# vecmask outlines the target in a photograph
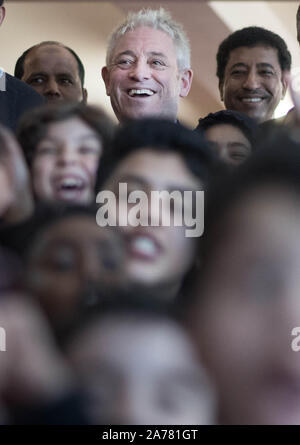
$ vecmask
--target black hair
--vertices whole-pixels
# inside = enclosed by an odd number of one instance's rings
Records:
[[[46,136],[48,126],[52,123],[63,121],[73,117],[78,117],[89,126],[97,133],[102,144],[103,154],[109,148],[114,132],[115,127],[113,123],[106,113],[100,108],[95,106],[87,105],[80,103],[65,103],[61,104],[47,104],[29,111],[23,115],[21,120],[17,129],[17,138],[23,150],[28,165],[31,166],[37,145]]]
[[[75,51],[59,42],[51,41],[45,41],[31,47],[25,51],[23,53],[18,59],[15,66],[14,75],[17,78],[21,80],[24,74],[24,68],[25,60],[27,56],[31,51],[32,50],[41,46],[52,45],[56,45],[66,49],[68,51],[73,55],[76,60],[78,67],[78,72],[82,87],[83,88],[84,87],[85,75],[85,70],[82,62],[78,55],[75,52]]]
[[[244,135],[248,140],[253,148],[258,127],[257,123],[251,118],[245,114],[237,111],[229,110],[222,110],[215,113],[210,113],[205,117],[199,120],[198,126],[196,127],[196,131],[201,131],[205,133],[208,129],[214,126],[224,124],[228,124],[238,128]]]
[[[227,37],[219,46],[216,58],[217,58],[217,75],[219,79],[219,85],[223,85],[225,70],[231,53],[234,49],[242,47],[250,47],[260,46],[260,45],[273,48],[277,50],[278,60],[282,71],[289,71],[291,67],[291,55],[284,40],[278,35],[273,32],[263,28],[254,26],[251,26],[238,30]]]
[[[106,319],[114,318],[121,319],[127,319],[131,322],[138,321],[144,326],[146,321],[161,322],[167,321],[167,322],[182,324],[179,315],[179,308],[175,305],[171,305],[161,299],[157,298],[155,294],[144,294],[143,288],[133,287],[128,291],[122,292],[122,290],[112,294],[107,298],[102,294],[98,299],[98,304],[91,309],[87,308],[79,314],[62,334],[59,339],[60,343],[63,348],[67,346],[81,333],[93,325]]]
[[[170,121],[153,118],[147,118],[129,122],[119,129],[112,143],[111,150],[102,157],[98,173],[96,188],[96,192],[98,192],[117,167],[121,161],[131,153],[138,150],[148,148],[159,151],[171,151],[181,155],[185,163],[191,172],[204,183],[208,182],[216,159],[204,138],[199,134],[179,124]]]
[[[30,250],[36,238],[36,236],[51,225],[62,219],[74,216],[90,216],[95,218],[95,225],[96,223],[96,217],[97,207],[93,205],[86,205],[66,203],[52,203],[38,202],[32,215],[26,221],[6,227],[0,231],[0,244],[5,247],[16,253],[20,258],[25,259],[28,251]]]

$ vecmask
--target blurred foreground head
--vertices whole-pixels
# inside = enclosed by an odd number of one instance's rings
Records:
[[[87,397],[87,413],[92,424],[120,424],[135,425],[158,424],[162,425],[195,424],[211,424],[214,419],[213,393],[204,370],[197,360],[193,344],[179,323],[154,299],[144,299],[142,295],[136,295],[132,298],[122,299],[102,308],[100,314],[82,324],[68,340],[67,354],[78,377],[79,382]]]
[[[93,207],[75,206],[58,206],[46,208],[42,207],[40,212],[36,213],[26,228],[27,232],[23,231],[23,237],[27,237],[27,282],[28,290],[40,303],[48,317],[56,333],[60,333],[83,311],[98,305],[101,298],[108,298],[116,288],[121,288],[124,283],[124,250],[121,238],[113,227],[102,228],[97,225],[95,217],[96,211]]]
[[[126,272],[129,280],[150,286],[156,286],[158,292],[164,291],[172,299],[178,291],[186,275],[194,265],[196,240],[199,235],[187,236],[187,229],[193,229],[196,233],[203,212],[197,197],[206,187],[212,173],[214,162],[214,155],[209,149],[207,143],[202,136],[178,124],[158,119],[139,119],[121,127],[113,140],[112,149],[103,156],[99,169],[97,190],[114,196],[115,204],[108,209],[115,218],[118,229],[123,235],[126,243]],[[153,193],[159,193],[158,206],[154,202]],[[136,225],[129,222],[132,215],[136,217]],[[123,184],[127,191],[124,195],[119,190]],[[188,227],[187,216],[191,216],[192,224]],[[174,220],[178,217],[182,220],[177,225]],[[172,194],[177,196],[178,207]],[[185,198],[187,192],[192,199]],[[97,198],[97,203],[102,201]],[[125,218],[125,224],[121,223]]]
[[[10,130],[0,124],[0,188],[1,192],[0,199],[0,222],[6,226],[11,224],[18,223],[29,217],[33,210],[33,199],[31,190],[30,177],[29,171],[25,161],[25,158],[19,145],[15,137]]]
[[[300,356],[291,349],[292,338],[291,333],[294,327],[299,326],[300,314],[299,288],[300,284],[300,139],[299,129],[288,133],[274,130],[265,140],[261,140],[261,145],[252,158],[236,170],[228,180],[219,184],[207,197],[206,228],[202,246],[202,270],[198,280],[196,299],[192,317],[202,357],[215,381],[219,395],[219,422],[230,424],[300,424]]]

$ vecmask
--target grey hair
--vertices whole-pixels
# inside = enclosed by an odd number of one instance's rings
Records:
[[[161,7],[159,9],[155,10],[148,8],[144,8],[136,12],[130,12],[125,21],[114,30],[109,37],[106,58],[106,65],[109,66],[111,62],[113,51],[119,38],[123,36],[127,32],[138,28],[144,26],[163,31],[169,35],[172,39],[176,48],[178,68],[181,70],[190,68],[190,55],[191,53],[190,44],[182,25],[173,20],[170,13]]]

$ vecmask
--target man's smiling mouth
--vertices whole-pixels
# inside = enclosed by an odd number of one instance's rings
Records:
[[[244,97],[239,99],[244,103],[250,103],[248,104],[255,103],[260,103],[265,99],[262,97]]]
[[[148,89],[129,89],[128,92],[129,96],[132,97],[148,97],[153,95],[155,93],[152,90]]]

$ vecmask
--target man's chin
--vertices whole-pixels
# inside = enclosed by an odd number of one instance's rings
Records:
[[[272,118],[268,117],[267,111],[258,107],[256,108],[254,107],[250,109],[249,107],[243,108],[244,107],[235,108],[237,109],[235,110],[245,114],[249,117],[256,121],[256,122],[260,123],[270,119]]]
[[[156,117],[157,117],[157,113],[153,112],[152,113],[146,110],[141,110],[138,112],[135,110],[131,112],[128,112],[128,110],[126,110],[126,114],[122,115],[120,119],[118,120],[122,123],[128,122],[126,121],[141,119],[155,116]]]
[[[140,119],[149,118],[165,119],[170,120],[176,122],[177,118],[174,114],[173,112],[167,113],[165,111],[158,109],[153,110],[146,109],[148,110],[138,110],[140,111],[135,110],[131,112],[126,111],[126,115],[122,115],[121,119],[118,117],[119,122],[124,123],[127,121]]]

